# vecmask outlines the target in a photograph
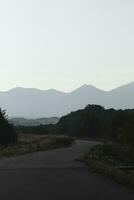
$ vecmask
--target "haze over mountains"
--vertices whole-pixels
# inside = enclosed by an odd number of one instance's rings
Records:
[[[9,122],[15,126],[37,126],[41,125],[56,124],[59,120],[59,118],[57,117],[53,117],[49,118],[45,118],[33,119],[17,118],[13,118],[9,119]]]
[[[98,104],[103,106],[107,108],[124,109],[129,108],[134,108],[134,82],[122,86],[108,92],[99,89],[93,86],[89,85],[84,85],[77,89],[72,92],[68,93],[63,92],[52,89],[48,90],[42,90],[31,88],[27,89],[23,88],[15,88],[5,92],[0,92],[0,107],[7,110],[7,114],[11,117],[19,117],[32,118],[49,117],[56,116],[60,117],[70,112],[83,108],[89,104]]]

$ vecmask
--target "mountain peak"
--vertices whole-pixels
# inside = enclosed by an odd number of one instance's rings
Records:
[[[89,84],[85,84],[80,87],[82,88],[97,88],[94,86]]]
[[[87,91],[92,92],[96,92],[94,91],[101,92],[106,92],[103,90],[99,89],[92,85],[85,84],[75,90],[70,93],[83,92],[89,92]]]
[[[20,87],[16,87],[14,88],[13,88],[7,91],[9,93],[15,93],[22,92],[26,92],[33,91],[31,92],[36,91],[34,92],[38,91],[42,91],[42,90],[35,88],[28,88]]]
[[[26,88],[20,87],[16,87],[14,88],[13,88],[9,90],[8,91],[8,92],[13,91],[22,90]]]

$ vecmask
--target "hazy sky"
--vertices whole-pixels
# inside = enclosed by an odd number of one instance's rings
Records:
[[[104,89],[108,90],[124,83],[134,81],[134,0],[22,0],[0,0],[0,70],[1,74],[0,83],[0,90],[6,90],[17,86],[28,87],[35,87],[43,89],[54,88],[66,91],[71,90],[84,84],[91,84]]]

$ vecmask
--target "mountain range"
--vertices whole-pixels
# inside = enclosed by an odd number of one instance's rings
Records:
[[[59,118],[57,117],[53,117],[49,118],[45,118],[33,119],[17,118],[13,118],[9,119],[9,122],[15,126],[36,126],[43,125],[56,124],[59,120]]]
[[[98,104],[104,106],[105,108],[126,109],[130,108],[134,108],[134,82],[124,85],[110,91],[105,91],[97,88],[91,85],[85,85],[69,93],[58,91],[53,89],[47,90],[41,90],[33,88],[24,88],[18,87],[4,92],[0,92],[0,108],[7,110],[7,114],[11,117],[37,118],[57,116],[60,117],[73,111],[84,108],[87,104]]]

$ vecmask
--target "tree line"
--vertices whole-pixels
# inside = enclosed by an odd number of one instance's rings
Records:
[[[18,127],[16,128],[17,132],[21,133],[34,134],[61,134],[68,135],[76,137],[89,137],[95,139],[101,139],[110,140],[118,143],[125,144],[129,144],[134,145],[134,109],[120,110],[110,109],[106,109],[103,107],[99,105],[88,105],[85,109],[79,110],[62,117],[59,122],[55,125],[42,125],[35,127]]]
[[[0,145],[9,145],[13,144],[17,142],[17,137],[18,133],[27,134],[47,134],[45,135],[54,134],[60,134],[77,137],[87,137],[95,139],[101,139],[108,140],[123,144],[127,144],[134,145],[134,109],[119,110],[111,109],[106,109],[99,105],[89,105],[84,109],[79,110],[62,117],[58,123],[54,125],[44,125],[29,127],[19,126],[15,128],[8,121],[6,114],[6,112],[0,109]]]

